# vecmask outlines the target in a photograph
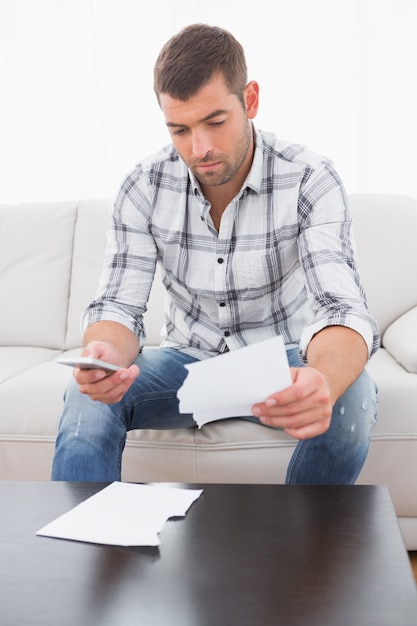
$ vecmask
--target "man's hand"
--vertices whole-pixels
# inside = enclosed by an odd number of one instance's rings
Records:
[[[121,369],[114,373],[110,374],[101,369],[97,369],[83,370],[75,367],[74,376],[79,386],[80,392],[87,395],[93,400],[100,401],[106,404],[113,404],[119,402],[139,374],[139,368],[134,364],[129,367]],[[93,341],[85,347],[82,355],[102,359],[108,362],[120,365],[121,361],[120,356],[114,348],[107,343],[99,341]]]
[[[308,366],[299,368],[290,368],[293,384],[285,390],[271,395],[262,403],[252,406],[252,412],[266,425],[283,428],[288,434],[298,439],[306,439],[325,433],[329,428],[334,403],[359,376],[366,364],[368,356],[368,349],[362,336],[352,329],[341,326],[331,326],[323,329],[312,338],[307,351]]]
[[[308,366],[299,368],[290,368],[293,384],[289,387],[268,397],[264,403],[258,403],[252,407],[252,412],[265,425],[284,429],[289,435],[298,439],[307,439],[322,434],[329,429],[332,412],[332,399],[329,385],[326,378],[319,370]]]

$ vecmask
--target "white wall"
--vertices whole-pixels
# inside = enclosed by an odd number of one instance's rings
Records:
[[[152,90],[152,70],[157,54],[167,39],[186,24],[199,21],[224,26],[233,32],[246,48],[250,79],[257,79],[261,88],[261,105],[256,124],[284,138],[300,142],[332,158],[350,192],[397,192],[417,196],[417,2],[413,0],[259,0],[255,2],[220,0],[203,3],[185,0],[161,0],[153,3],[140,0],[0,0],[0,202],[18,202],[114,196],[122,176],[142,157],[170,140]]]

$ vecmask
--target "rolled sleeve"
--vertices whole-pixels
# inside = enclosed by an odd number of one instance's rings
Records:
[[[308,303],[314,317],[305,326],[300,338],[300,352],[304,360],[308,345],[314,335],[327,326],[339,325],[351,328],[362,336],[368,348],[368,358],[379,348],[379,332],[376,320],[371,314],[367,306],[366,295],[359,275],[352,231],[350,211],[346,194],[336,174],[331,171],[330,178],[335,183],[327,193],[320,193],[324,189],[320,175],[308,185],[301,195],[300,221],[301,227],[299,238],[301,263],[305,277]]]
[[[151,204],[146,195],[146,186],[140,185],[140,173],[137,172],[138,179],[133,181],[131,176],[126,179],[116,200],[112,217],[107,235],[107,242],[103,267],[95,297],[83,314],[82,319],[83,329],[97,321],[113,321],[122,324],[134,332],[142,346],[146,338],[143,320],[155,272],[157,254],[155,242],[149,228]]]

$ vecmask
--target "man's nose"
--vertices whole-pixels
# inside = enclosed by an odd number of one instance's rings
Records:
[[[197,159],[203,159],[206,155],[210,153],[212,149],[211,143],[206,133],[200,132],[195,132],[193,135],[193,153]]]

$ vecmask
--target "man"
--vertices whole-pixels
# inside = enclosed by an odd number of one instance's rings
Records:
[[[192,24],[171,39],[163,48],[154,67],[154,89],[173,144],[138,165],[123,183],[114,207],[102,277],[96,297],[85,313],[84,353],[123,366],[118,372],[74,370],[74,379],[68,388],[56,446],[52,475],[54,480],[105,481],[120,480],[122,455],[127,429],[196,427],[191,414],[179,414],[176,394],[186,375],[185,364],[281,334],[286,344],[293,385],[253,406],[251,416],[241,416],[285,431],[299,441],[287,473],[287,483],[354,483],[364,463],[376,414],[376,388],[364,369],[368,358],[378,347],[379,335],[374,319],[369,313],[357,269],[350,231],[350,219],[345,190],[330,162],[300,146],[288,144],[254,128],[253,122],[258,110],[259,87],[255,81],[248,82],[244,50],[231,34],[221,28]],[[143,317],[157,261],[161,267],[167,294],[165,336],[159,350],[141,350],[145,339]]]

